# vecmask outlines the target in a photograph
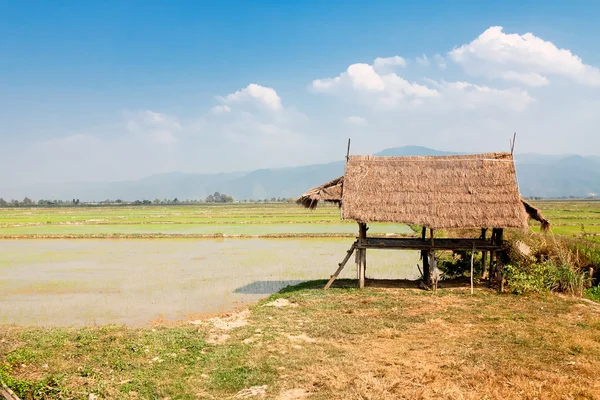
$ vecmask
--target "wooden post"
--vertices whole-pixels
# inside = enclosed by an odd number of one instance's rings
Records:
[[[492,287],[494,279],[495,279],[495,272],[494,263],[496,256],[496,252],[491,250],[490,255],[489,265],[488,272],[488,279],[489,287]]]
[[[366,249],[363,249],[362,254],[361,272],[361,276],[360,287],[361,289],[365,287],[366,275]]]
[[[357,268],[358,268],[358,272],[359,286],[360,288],[364,288],[365,284],[366,262],[366,249],[360,249],[360,254],[358,258],[359,260]],[[363,244],[366,238],[367,230],[366,223],[360,222],[359,225],[359,244]]]
[[[437,268],[435,264],[434,253],[433,246],[434,248],[434,229],[430,227],[430,238],[432,249],[428,252],[429,262],[429,270],[428,285],[434,288],[435,291],[437,291],[437,279],[434,278],[434,276],[437,272],[435,269]]]
[[[437,290],[439,276],[437,268],[437,262],[435,259],[435,255],[434,251],[429,251],[428,254],[430,274],[429,279],[429,284],[435,293]]]
[[[474,260],[475,246],[475,242],[473,242],[472,254],[471,255],[470,275],[470,291],[471,295],[473,295],[474,287],[474,282],[473,278],[474,270]]]
[[[361,255],[362,249],[358,248],[356,251],[355,258],[356,268],[357,276],[357,280],[360,280],[360,269]]]
[[[429,286],[431,284],[430,279],[430,272],[429,255],[428,251],[424,250],[421,251],[421,256],[423,264],[423,279],[425,283]]]
[[[500,246],[503,244],[503,229],[501,228],[500,227],[497,231],[496,239],[496,243],[499,247]]]
[[[496,272],[498,284],[498,290],[501,294],[503,292],[504,288],[503,270],[504,268],[504,259],[503,261],[504,252],[498,252],[497,257],[496,264],[496,268],[497,272]]]
[[[422,249],[421,254],[421,258],[423,262],[423,278],[424,282],[428,285],[430,285],[429,279],[430,275],[430,268],[428,256],[429,256],[427,251]],[[426,239],[426,234],[427,230],[425,226],[423,226],[422,229],[422,233],[421,237],[424,242]]]
[[[486,278],[486,267],[488,255],[488,251],[484,250],[483,252],[482,250],[482,254],[481,269],[482,267],[481,276],[482,278]]]
[[[358,272],[358,278],[359,288],[364,288],[364,283],[365,283],[364,279],[364,275],[363,260],[364,249],[360,249],[359,256],[359,263],[357,264]]]
[[[481,254],[482,254],[481,269],[481,278],[485,278],[486,274],[486,269],[487,253],[489,253],[485,250],[483,250]],[[485,241],[486,240],[487,232],[487,228],[482,228],[481,231],[481,239]]]
[[[504,279],[503,274],[504,264],[504,257],[505,253],[501,249],[496,255],[496,279],[498,283],[498,289],[501,293],[504,288]],[[499,246],[503,246],[503,229],[499,228],[496,232],[495,244]]]

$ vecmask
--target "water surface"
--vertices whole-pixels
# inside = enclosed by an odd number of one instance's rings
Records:
[[[183,239],[137,240],[133,239],[113,240],[107,239],[95,240],[80,239],[76,240],[0,240],[0,324],[55,325],[125,324],[133,326],[141,326],[159,318],[174,320],[186,319],[195,314],[227,311],[246,303],[253,302],[288,285],[314,279],[326,279],[334,272],[353,240],[349,239],[245,239],[203,240]],[[368,277],[412,279],[417,277],[418,252],[386,251],[369,251]],[[341,274],[341,278],[355,278],[356,274],[352,260]]]

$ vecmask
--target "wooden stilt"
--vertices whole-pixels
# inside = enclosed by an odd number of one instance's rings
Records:
[[[366,249],[360,249],[359,252],[357,267],[359,286],[359,288],[364,288],[365,283],[366,263]],[[359,225],[359,237],[358,241],[359,245],[363,243],[366,238],[367,232],[367,227],[366,223],[360,222]]]
[[[360,249],[357,249],[355,257],[356,268],[357,276],[357,280],[360,280],[360,275],[361,275],[360,271],[360,267],[362,254],[361,255],[362,249],[358,248]]]
[[[504,267],[503,252],[498,252],[497,256],[496,265],[496,270],[497,270],[496,274],[498,283],[498,290],[501,294],[502,293],[504,289],[504,280],[503,271]]]
[[[486,276],[486,268],[487,254],[487,250],[486,252],[485,250],[481,252],[481,278],[485,278]],[[482,228],[481,231],[481,239],[486,240],[487,232],[487,228]]]
[[[486,263],[487,265],[488,252],[484,250],[485,251],[482,251],[481,271],[481,276],[482,278],[486,278]]]
[[[496,252],[491,250],[490,255],[489,265],[488,272],[488,278],[489,286],[492,287],[495,277],[495,266],[494,264],[496,256]]]
[[[365,249],[361,249],[361,256],[360,269],[359,288],[361,288],[361,289],[365,287],[365,267],[366,251]]]
[[[474,261],[475,247],[475,243],[473,243],[473,247],[471,256],[470,275],[470,291],[471,295],[473,295],[474,287],[474,276],[473,278],[474,272]]]
[[[423,264],[423,279],[425,283],[425,284],[429,286],[431,284],[430,279],[431,275],[430,271],[429,256],[429,252],[425,250],[421,250],[421,256]]]
[[[497,229],[496,242],[497,245],[500,246],[503,244],[503,230],[504,229],[501,228]]]
[[[429,264],[428,251],[422,249],[421,253],[421,257],[423,264],[423,280],[425,284],[430,285],[429,279],[430,275],[430,268]],[[426,236],[427,228],[423,225],[422,230],[421,237],[424,242],[426,240]]]
[[[324,288],[325,290],[329,289],[335,280],[339,275],[352,255],[355,250],[356,245],[356,241],[347,252],[347,254],[342,262],[338,264],[338,268],[334,274],[333,274],[328,282],[325,286]]]
[[[363,258],[363,262],[364,274],[366,280],[367,261],[367,251],[368,250],[364,249]]]
[[[429,253],[428,251],[429,266],[430,274],[429,279],[430,285],[434,292],[437,292],[437,289],[439,276],[437,268],[437,262],[435,259],[435,253],[431,250]]]
[[[498,284],[498,288],[499,292],[502,292],[504,288],[504,278],[503,274],[504,264],[504,251],[499,251],[496,256],[496,277]],[[503,229],[499,227],[496,232],[495,244],[499,246],[503,245]]]

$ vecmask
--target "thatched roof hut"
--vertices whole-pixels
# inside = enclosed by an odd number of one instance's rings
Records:
[[[344,177],[340,177],[321,185],[310,190],[301,196],[296,202],[307,208],[312,209],[316,208],[319,201],[326,201],[341,205],[342,193],[342,186]]]
[[[548,223],[535,208],[523,202],[518,189],[513,159],[511,153],[489,153],[474,155],[393,157],[361,156],[349,156],[345,175],[311,190],[300,197],[297,202],[308,208],[315,208],[320,200],[343,204],[343,218],[363,222],[393,222],[422,225],[432,229],[465,228],[526,228],[528,216],[538,220],[544,224]]]

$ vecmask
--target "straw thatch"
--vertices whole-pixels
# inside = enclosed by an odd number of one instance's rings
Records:
[[[422,225],[431,228],[527,228],[527,216],[518,190],[513,159],[509,153],[490,153],[478,155],[440,156],[430,157],[395,157],[351,156],[348,161],[344,178],[343,203],[343,217],[361,222],[396,222]]]
[[[295,201],[307,208],[312,209],[316,208],[320,200],[321,201],[326,201],[341,205],[342,193],[343,177],[339,177],[322,185],[312,189],[305,193]]]
[[[522,200],[522,202],[524,206],[526,211],[530,218],[535,220],[541,223],[541,229],[544,231],[548,231],[550,227],[550,222],[544,217],[540,211],[524,200]]]

